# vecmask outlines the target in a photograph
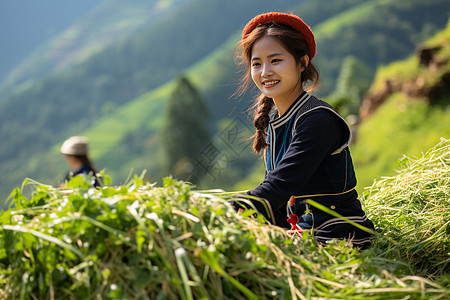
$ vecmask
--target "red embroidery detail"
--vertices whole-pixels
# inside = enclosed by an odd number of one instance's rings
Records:
[[[299,220],[298,216],[295,214],[290,214],[290,218],[287,219],[287,222],[291,224],[291,230],[301,230],[297,225],[297,224]]]

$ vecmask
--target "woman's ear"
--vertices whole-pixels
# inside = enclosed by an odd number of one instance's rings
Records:
[[[300,60],[300,72],[303,72],[305,69],[309,64],[309,54],[308,56],[307,54],[303,56]]]

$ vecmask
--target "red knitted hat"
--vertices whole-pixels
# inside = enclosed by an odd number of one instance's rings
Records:
[[[308,54],[311,61],[316,53],[316,45],[313,33],[308,25],[299,17],[295,15],[283,13],[275,12],[270,12],[268,13],[260,14],[255,17],[247,23],[243,30],[242,39],[245,39],[258,25],[271,23],[274,22],[280,24],[288,25],[289,26],[301,33],[304,37],[309,50]]]

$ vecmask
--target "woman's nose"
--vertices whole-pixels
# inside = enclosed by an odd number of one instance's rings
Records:
[[[269,76],[273,74],[271,66],[269,64],[265,64],[262,66],[262,70],[261,75],[262,77],[266,77]]]

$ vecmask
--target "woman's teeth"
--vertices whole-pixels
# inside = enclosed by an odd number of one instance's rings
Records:
[[[276,81],[272,81],[264,82],[263,85],[273,85],[279,82],[279,80],[274,80]]]

